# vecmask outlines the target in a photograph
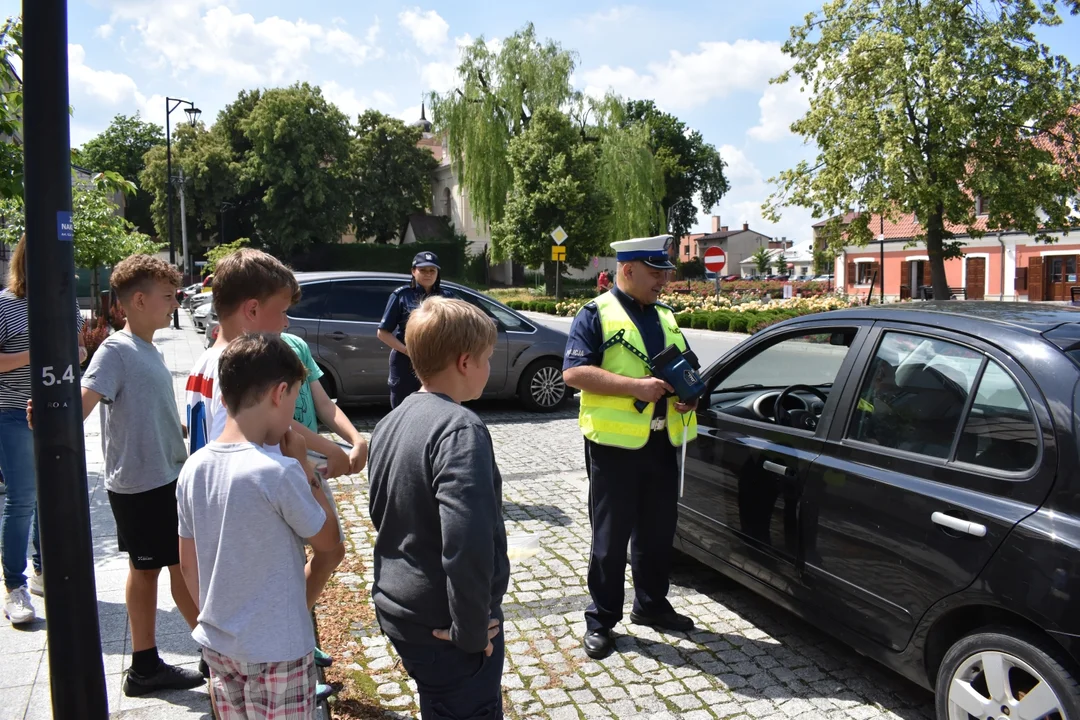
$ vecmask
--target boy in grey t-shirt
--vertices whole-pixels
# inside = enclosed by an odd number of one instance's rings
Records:
[[[221,395],[228,417],[219,438],[195,452],[183,467],[177,491],[181,566],[191,594],[199,599],[200,613],[193,637],[199,642],[210,669],[214,703],[219,718],[245,718],[253,707],[261,717],[313,718],[316,699],[315,639],[309,613],[337,564],[342,548],[338,525],[318,477],[305,466],[307,447],[302,437],[290,429],[297,396],[306,372],[298,356],[277,334],[259,333],[237,337],[222,352],[218,368]],[[302,543],[308,539],[314,554],[306,566]],[[269,448],[280,445],[280,454]]]
[[[158,579],[162,568],[169,568],[172,594],[179,611],[192,628],[197,622],[197,608],[180,574],[177,523],[176,482],[187,455],[170,372],[152,341],[155,331],[168,327],[176,304],[175,294],[181,280],[179,273],[164,261],[147,255],[135,255],[120,262],[111,273],[111,288],[128,317],[124,329],[108,337],[95,353],[82,379],[82,399],[84,419],[100,401],[105,408],[102,426],[105,450],[105,485],[116,524],[119,549],[129,554],[129,573],[125,596],[131,629],[132,662],[122,686],[127,696],[141,696],[159,690],[196,688],[204,683],[203,672],[168,665],[159,658],[155,635]]]

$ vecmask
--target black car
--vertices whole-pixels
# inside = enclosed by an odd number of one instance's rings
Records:
[[[731,351],[704,373],[709,391],[698,407],[698,440],[689,446],[676,546],[925,687],[935,690],[938,718],[994,720],[1080,719],[1080,436],[1080,310],[1032,304],[946,302],[867,307],[808,316],[770,327]]]

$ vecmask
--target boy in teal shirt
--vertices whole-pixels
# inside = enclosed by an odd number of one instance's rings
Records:
[[[319,380],[324,373],[316,363],[305,340],[284,331],[280,336],[295,352],[307,370],[307,376],[301,385],[295,406],[293,419],[317,434],[319,420],[353,446],[349,456],[351,473],[359,472],[366,465],[368,448],[366,439],[355,428],[344,413],[328,395]],[[316,664],[325,667],[333,663],[331,656],[316,647],[315,654]],[[332,509],[337,515],[337,509],[328,484],[324,482],[322,486],[326,493]]]

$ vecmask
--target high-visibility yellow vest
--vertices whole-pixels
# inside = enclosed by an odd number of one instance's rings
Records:
[[[599,444],[638,450],[647,443],[656,404],[651,404],[641,413],[634,406],[635,398],[631,396],[610,396],[581,391],[579,424],[585,437]],[[644,340],[620,301],[613,293],[607,291],[594,301],[598,309],[604,343],[621,330],[626,341],[647,356]],[[603,369],[625,377],[642,378],[651,374],[643,360],[621,344],[616,344],[605,350],[601,365]],[[667,429],[671,444],[681,446],[685,425],[688,442],[697,438],[696,412],[680,414],[674,408],[677,398],[667,398]],[[684,352],[688,347],[671,310],[657,304],[656,309],[664,331],[665,347],[672,344]]]

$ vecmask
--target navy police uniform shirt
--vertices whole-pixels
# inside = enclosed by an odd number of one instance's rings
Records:
[[[405,343],[405,331],[409,316],[429,296],[421,286],[409,284],[396,289],[389,297],[379,328],[394,335],[400,342]],[[390,383],[403,376],[407,377],[412,375],[412,367],[409,357],[392,349],[390,357]],[[432,294],[454,299],[454,295],[449,289],[442,289]]]

